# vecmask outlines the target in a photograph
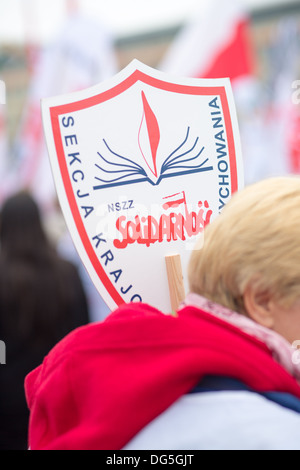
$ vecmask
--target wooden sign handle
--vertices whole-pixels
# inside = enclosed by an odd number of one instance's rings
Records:
[[[174,255],[169,255],[165,256],[165,260],[166,264],[168,280],[169,285],[169,289],[171,304],[172,311],[175,312],[177,311],[180,304],[185,298],[185,287],[184,287],[182,270],[181,259],[179,254]]]

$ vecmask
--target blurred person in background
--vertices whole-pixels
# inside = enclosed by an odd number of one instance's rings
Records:
[[[132,450],[142,449],[183,450],[300,450],[300,364],[298,347],[300,336],[300,177],[281,177],[259,182],[235,194],[223,211],[205,230],[203,247],[193,251],[189,266],[190,292],[175,316],[163,314],[152,306],[140,304],[123,304],[103,322],[78,329],[54,347],[44,363],[27,376],[25,384],[26,396],[31,412],[29,435],[31,450],[71,450],[75,449]]]
[[[26,374],[40,363],[54,345],[72,330],[89,322],[86,298],[77,270],[73,264],[60,258],[50,243],[42,225],[39,207],[29,193],[21,192],[7,199],[3,205],[0,218],[0,339],[6,343],[6,365],[0,366],[0,450],[20,450],[28,448],[28,419],[29,415],[24,393],[24,381]]]

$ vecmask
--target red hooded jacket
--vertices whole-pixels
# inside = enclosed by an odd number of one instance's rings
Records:
[[[42,365],[27,376],[25,385],[27,400],[30,410],[29,445],[32,450],[113,450],[122,449],[137,433],[178,399],[193,388],[206,375],[231,377],[239,380],[249,387],[259,392],[275,391],[288,393],[300,398],[300,387],[294,378],[274,360],[264,344],[224,321],[194,307],[186,307],[179,312],[177,317],[167,316],[153,308],[143,304],[129,304],[121,307],[108,317],[105,321],[77,329],[58,344],[49,354]]]

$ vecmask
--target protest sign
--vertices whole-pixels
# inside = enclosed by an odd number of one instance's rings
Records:
[[[112,309],[125,302],[145,302],[170,313],[171,307],[165,257],[174,254],[179,255],[186,289],[186,270],[191,251],[206,225],[218,215],[233,193],[244,185],[237,119],[229,79],[207,80],[174,78],[150,68],[134,60],[129,66],[110,80],[92,88],[72,94],[43,100],[42,107],[44,128],[59,200],[72,237],[83,262],[102,297]]]

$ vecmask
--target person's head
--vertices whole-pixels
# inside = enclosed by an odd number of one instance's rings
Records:
[[[81,300],[81,284],[74,266],[61,259],[48,239],[42,223],[42,214],[38,205],[30,194],[25,192],[21,192],[8,198],[3,204],[0,217],[0,330],[9,343],[23,345],[31,351],[51,347],[74,327],[77,323],[77,308],[86,308],[85,302]],[[80,299],[80,306],[75,305],[76,298]]]
[[[32,257],[44,250],[48,242],[42,225],[40,213],[38,205],[30,194],[26,192],[20,192],[8,198],[4,203],[1,211],[0,222],[0,238],[1,250],[10,257],[16,258],[23,257]]]
[[[300,177],[279,177],[266,180],[247,187],[235,195],[223,211],[205,230],[203,248],[193,252],[189,266],[189,279],[190,291],[197,293],[240,313],[249,316],[258,323],[276,331],[291,342],[300,338]]]

